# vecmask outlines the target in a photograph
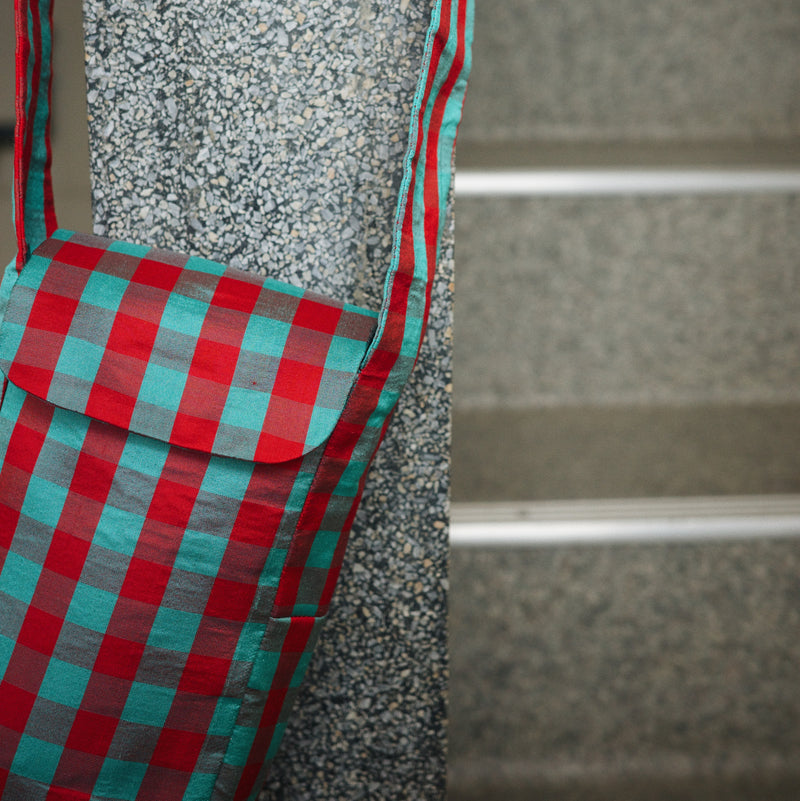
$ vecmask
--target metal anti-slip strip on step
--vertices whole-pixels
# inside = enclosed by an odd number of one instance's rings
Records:
[[[585,501],[554,501],[519,503],[473,504],[453,504],[450,539],[453,546],[499,547],[568,545],[573,544],[652,543],[800,537],[800,495],[777,496],[753,496]]]
[[[668,168],[652,169],[625,168],[581,169],[462,170],[456,173],[455,189],[457,196],[562,196],[661,195],[756,193],[789,193],[800,192],[800,169],[771,168],[767,169],[734,168],[728,169],[695,168],[691,169]]]

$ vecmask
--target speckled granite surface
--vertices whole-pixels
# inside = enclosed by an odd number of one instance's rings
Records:
[[[388,256],[412,95],[432,2],[426,0],[312,0],[284,3],[259,0],[237,3],[85,0],[94,203],[98,233],[162,244],[305,285],[377,309]],[[441,268],[436,278],[430,327],[419,362],[372,471],[330,617],[265,797],[274,801],[374,799],[439,799],[444,797],[446,651],[447,517],[451,329],[452,225],[448,225]]]

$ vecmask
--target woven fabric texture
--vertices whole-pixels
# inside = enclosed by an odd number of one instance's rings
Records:
[[[249,757],[260,772],[300,677],[296,667],[309,656],[317,628],[313,613],[278,621],[269,617],[305,492],[318,459],[275,465],[261,465],[169,445],[49,404],[9,384],[0,415],[0,430],[8,442],[2,469],[3,503],[0,507],[0,547],[6,552],[0,580],[0,661],[4,666],[0,710],[0,788],[5,783],[4,798],[207,798],[232,760],[237,781]],[[320,553],[324,538],[307,560],[304,596],[309,612],[318,612],[331,553]],[[232,780],[223,797],[246,797]]]

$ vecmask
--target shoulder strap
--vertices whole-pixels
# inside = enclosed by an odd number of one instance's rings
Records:
[[[436,0],[427,34],[423,60],[413,103],[408,145],[394,227],[392,259],[388,269],[377,332],[362,367],[391,394],[399,393],[416,359],[424,331],[451,178],[451,159],[469,71],[473,0]],[[16,104],[14,210],[18,251],[16,268],[20,270],[28,254],[57,228],[51,181],[50,116],[52,65],[52,0],[15,0],[16,54]]]
[[[393,406],[418,356],[429,310],[431,289],[439,253],[439,247],[451,187],[453,151],[470,69],[474,0],[435,0],[412,110],[408,145],[394,226],[392,258],[387,275],[377,331],[363,362],[362,375],[383,388],[382,406]]]
[[[52,66],[52,0],[14,0],[16,53],[15,62],[15,100],[14,185],[13,190],[15,231],[17,244],[17,270],[21,269],[29,253],[50,235],[57,227],[54,207],[51,177],[50,118]]]

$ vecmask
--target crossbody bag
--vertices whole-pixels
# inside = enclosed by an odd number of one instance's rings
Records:
[[[192,255],[57,228],[51,183],[49,142],[52,0],[15,0],[16,53],[15,224],[18,252],[0,284],[2,400],[0,404],[0,798],[10,801],[253,800],[263,786],[331,599],[365,477],[421,345],[451,176],[451,158],[468,73],[471,0],[435,0],[416,89],[382,306],[372,311]]]

